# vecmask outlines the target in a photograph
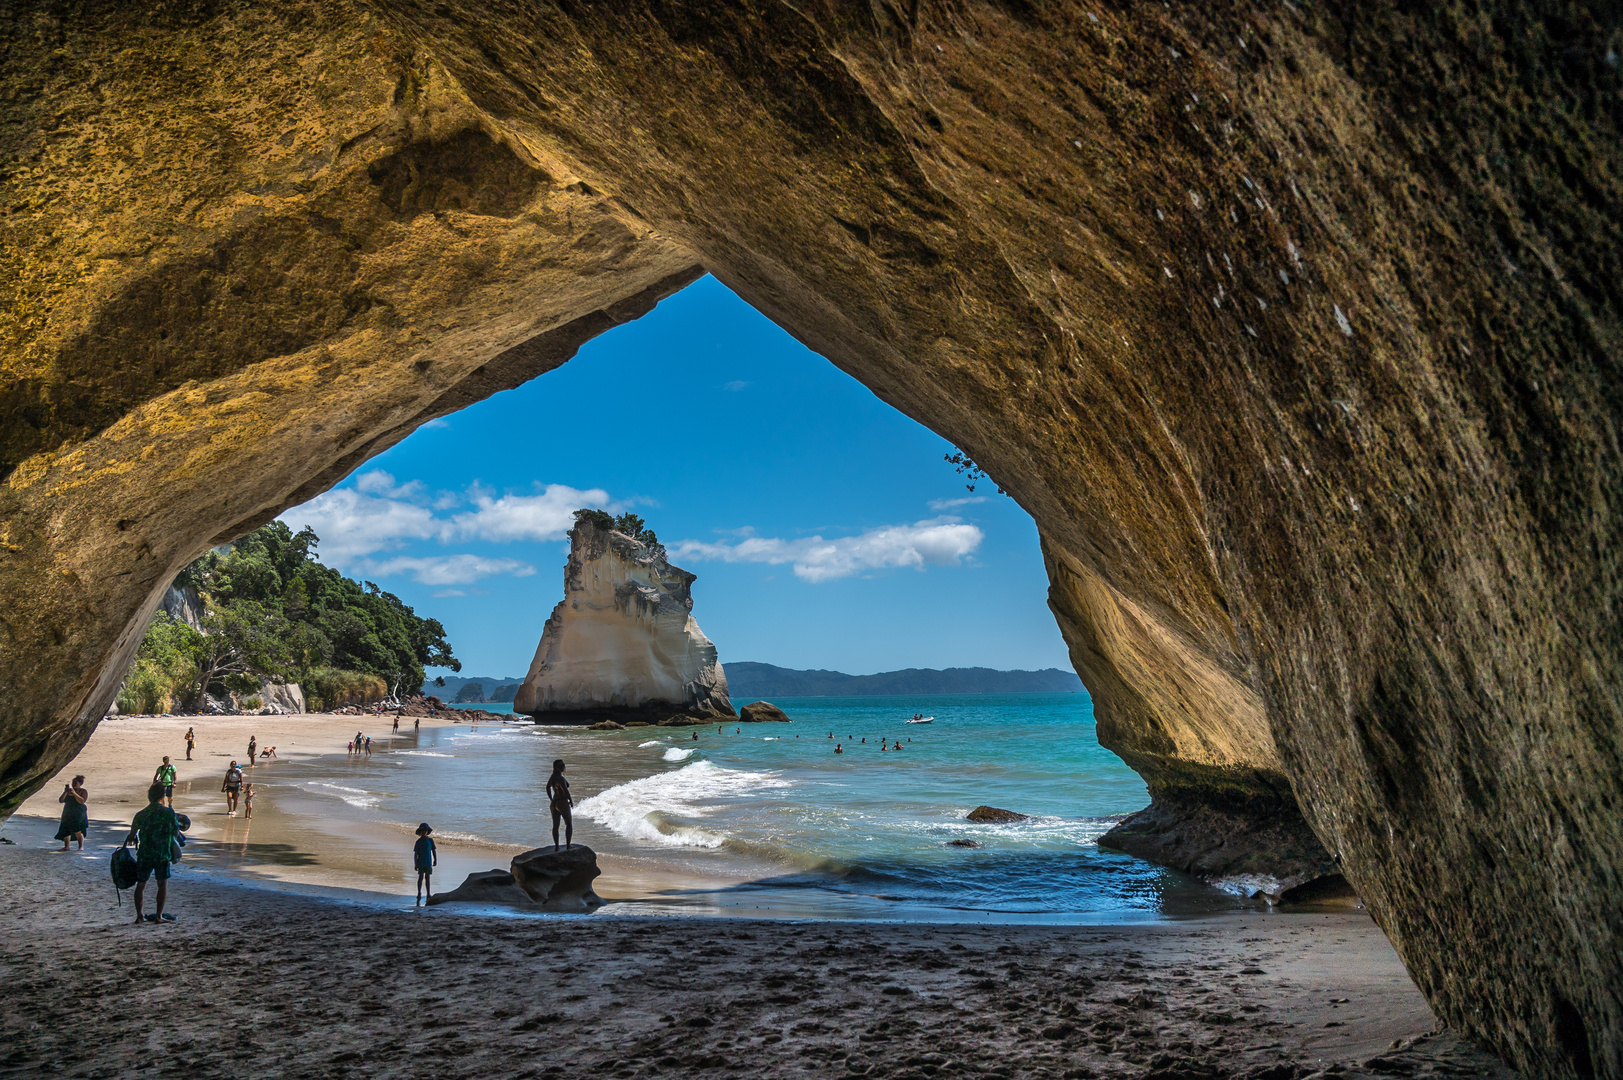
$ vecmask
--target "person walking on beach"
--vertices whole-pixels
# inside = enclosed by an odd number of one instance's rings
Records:
[[[251,820],[253,809],[254,785],[250,783],[245,786],[242,797],[243,801],[244,813],[245,820]]]
[[[549,797],[552,820],[552,831],[556,851],[558,847],[560,819],[565,826],[565,845],[572,848],[572,812],[573,802],[569,790],[569,784],[564,775],[565,763],[561,758],[553,762],[553,772],[546,785],[545,791]]]
[[[257,757],[257,735],[251,735],[247,750],[247,757],[252,767]]]
[[[169,756],[165,755],[162,760],[162,764],[156,769],[152,783],[163,787],[166,804],[172,808],[173,787],[176,779],[176,769],[171,763]]]
[[[400,714],[396,713],[393,720],[393,732],[397,733],[399,731],[400,723]]]
[[[65,852],[69,850],[69,840],[77,841],[79,850],[83,851],[83,839],[88,827],[88,813],[87,809],[88,791],[83,787],[84,779],[82,775],[73,777],[70,784],[66,785],[58,801],[63,805],[59,828],[55,837],[64,843],[58,851]]]
[[[192,760],[192,754],[195,744],[195,735],[193,727],[188,727],[187,731],[184,737],[186,745],[186,760]]]
[[[162,804],[163,790],[161,785],[153,784],[148,791],[149,805],[136,814],[124,844],[136,842],[137,883],[134,894],[135,924],[145,921],[172,923],[177,920],[164,912],[167,896],[167,882],[171,875],[171,862],[180,824],[175,811]],[[146,882],[150,876],[156,876],[157,884],[154,915],[144,920],[142,912]]]
[[[236,760],[232,760],[224,778],[221,791],[226,794],[228,809],[228,817],[235,817],[240,792],[243,781],[243,774]]]
[[[425,822],[420,824],[416,830],[417,840],[414,846],[414,866],[418,874],[417,893],[417,900],[419,904],[423,903],[425,888],[429,901],[432,901],[431,874],[437,863],[437,848],[430,834],[433,828]]]

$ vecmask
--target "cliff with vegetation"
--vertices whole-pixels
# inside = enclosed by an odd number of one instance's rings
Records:
[[[211,551],[181,572],[171,592],[187,610],[201,608],[195,623],[160,610],[147,628],[115,701],[124,713],[207,712],[213,700],[254,708],[267,679],[299,683],[309,712],[420,692],[426,664],[460,668],[437,620],[421,618],[394,595],[349,578],[316,560],[317,536],[308,528],[295,535],[282,522],[273,522],[226,546]]]
[[[1032,515],[1044,543],[1052,607],[1094,702],[1100,738],[1143,774],[1157,805],[1139,839],[1164,850],[1193,818],[1221,823],[1200,842],[1266,859],[1276,850],[1330,860],[1358,890],[1440,1017],[1538,1076],[1623,1075],[1623,505],[1623,14],[1616,3],[1485,0],[1446,4],[962,0],[524,5],[393,0],[124,4],[15,0],[0,28],[0,813],[14,807],[82,747],[116,691],[167,585],[185,565],[326,488],[422,424],[538,375],[706,271],[884,399],[961,448]],[[559,407],[601,409],[604,436],[645,444],[651,468],[718,429],[718,418],[667,415],[655,386]]]

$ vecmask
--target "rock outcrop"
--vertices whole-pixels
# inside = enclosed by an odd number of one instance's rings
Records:
[[[549,616],[528,675],[514,697],[514,710],[548,723],[587,723],[636,719],[655,722],[677,715],[700,719],[735,716],[714,644],[703,634],[692,614],[691,584],[697,576],[669,563],[662,546],[647,544],[582,516],[570,533],[570,549],[564,575],[564,597]]]
[[[976,807],[966,815],[966,820],[979,823],[1015,823],[1029,819],[1029,815],[1023,814],[1005,809],[982,805]]]
[[[738,713],[738,719],[742,722],[752,723],[759,722],[792,722],[791,718],[779,708],[770,702],[764,701],[756,701],[742,707]]]
[[[581,843],[559,850],[546,846],[515,856],[511,864],[511,873],[517,885],[536,904],[547,910],[563,912],[586,912],[600,906],[605,902],[591,889],[592,882],[601,874],[593,850]]]
[[[265,706],[279,713],[290,714],[304,714],[307,710],[306,703],[300,684],[275,681],[267,681],[261,685],[258,694]]]
[[[1623,1077],[1623,528],[1623,370],[1623,131],[1616,4],[1494,0],[1455,4],[1045,3],[469,4],[466,0],[102,5],[15,0],[0,31],[0,689],[0,814],[14,808],[85,745],[167,585],[197,555],[327,488],[420,425],[547,371],[707,270],[886,401],[961,447],[1034,517],[1045,549],[1052,607],[1094,701],[1100,738],[1144,775],[1174,847],[1180,820],[1216,807],[1261,857],[1271,816],[1320,847],[1356,888],[1443,1021],[1493,1046],[1530,1075]],[[606,436],[645,439],[652,456],[715,431],[715,418],[664,416],[654,389],[601,406]]]
[[[603,905],[605,901],[592,890],[592,881],[601,874],[594,851],[584,845],[577,844],[559,851],[549,846],[532,850],[515,857],[508,871],[498,869],[470,874],[460,886],[449,892],[437,894],[428,902],[434,904],[462,902],[536,908],[544,911],[564,913],[586,913]]]

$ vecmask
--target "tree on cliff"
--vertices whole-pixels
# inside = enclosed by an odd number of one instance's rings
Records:
[[[288,678],[304,684],[311,708],[332,707],[346,698],[420,692],[428,665],[461,670],[438,620],[417,616],[413,609],[372,582],[357,582],[317,561],[318,536],[307,528],[295,534],[282,522],[273,522],[226,547],[211,550],[176,577],[176,587],[192,587],[203,597],[206,612],[201,633],[162,615],[150,625],[120,699],[120,709],[150,711],[176,704],[199,707],[206,693],[250,693],[268,677]]]
[[[615,531],[641,543],[654,555],[665,555],[665,549],[652,529],[647,528],[645,520],[636,514],[628,512],[615,516],[598,509],[584,508],[573,512],[577,523],[584,522],[606,531]]]

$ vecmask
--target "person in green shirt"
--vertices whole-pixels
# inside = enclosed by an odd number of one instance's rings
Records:
[[[173,802],[173,787],[176,781],[176,768],[171,764],[170,757],[165,755],[162,762],[155,772],[152,783],[164,787],[164,798],[168,806],[172,808]]]
[[[171,860],[181,825],[174,811],[163,804],[164,790],[162,785],[155,783],[148,790],[149,804],[135,816],[125,843],[135,842],[137,846],[136,859],[138,877],[134,894],[135,920],[137,924],[146,921],[171,923],[176,921],[174,916],[166,914],[167,882],[171,875]],[[142,912],[146,882],[150,876],[156,876],[157,883],[154,914],[150,920],[144,920]]]

